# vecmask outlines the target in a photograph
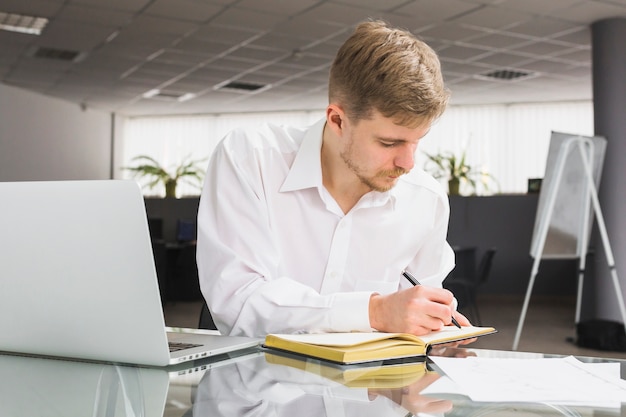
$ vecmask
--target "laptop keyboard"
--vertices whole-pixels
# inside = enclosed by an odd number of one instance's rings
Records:
[[[171,352],[175,352],[187,349],[197,347],[202,345],[199,344],[186,343],[174,342],[169,342],[169,351]]]

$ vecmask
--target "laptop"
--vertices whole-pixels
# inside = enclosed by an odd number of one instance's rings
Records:
[[[0,316],[0,351],[39,356],[46,356],[149,366],[166,366],[259,346],[260,339],[220,335],[215,333],[168,332],[165,325],[143,197],[138,183],[128,180],[89,180],[80,181],[0,182],[0,303],[3,312]],[[174,342],[180,349],[170,352],[169,341]]]

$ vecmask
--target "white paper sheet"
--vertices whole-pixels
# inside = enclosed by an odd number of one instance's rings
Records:
[[[536,402],[588,406],[619,407],[622,402],[626,403],[626,381],[619,378],[619,364],[595,364],[583,363],[571,356],[563,358],[520,359],[512,358],[486,358],[472,357],[462,358],[430,357],[451,380],[455,382],[461,391],[475,401],[492,402]]]

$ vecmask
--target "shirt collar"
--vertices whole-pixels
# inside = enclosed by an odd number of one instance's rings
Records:
[[[323,131],[325,124],[325,119],[321,119],[309,128],[306,132],[290,170],[280,190],[281,192],[285,192],[317,187],[322,187],[321,156],[321,151]]]
[[[321,119],[309,128],[306,132],[302,142],[287,176],[280,189],[281,192],[286,192],[300,190],[308,188],[323,188],[321,164],[321,151],[323,135],[323,131],[326,123],[325,119]],[[372,191],[366,194],[358,205],[369,206],[381,206],[388,203],[394,208],[398,190],[396,190],[400,184],[396,184],[396,186],[387,192],[380,192]]]

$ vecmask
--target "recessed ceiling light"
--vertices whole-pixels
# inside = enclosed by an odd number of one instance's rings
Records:
[[[142,96],[145,98],[151,98],[160,94],[162,92],[158,89],[152,89],[144,93],[143,94]]]
[[[192,99],[196,97],[196,94],[192,93],[186,93],[176,99],[180,102],[184,102]]]
[[[175,101],[182,102],[190,100],[196,97],[196,95],[192,93],[183,93],[172,91],[165,91],[158,89],[152,89],[142,94],[143,98],[158,100],[163,101]]]
[[[48,19],[44,18],[10,13],[0,12],[0,30],[16,32],[28,34],[39,35],[48,23]]]

